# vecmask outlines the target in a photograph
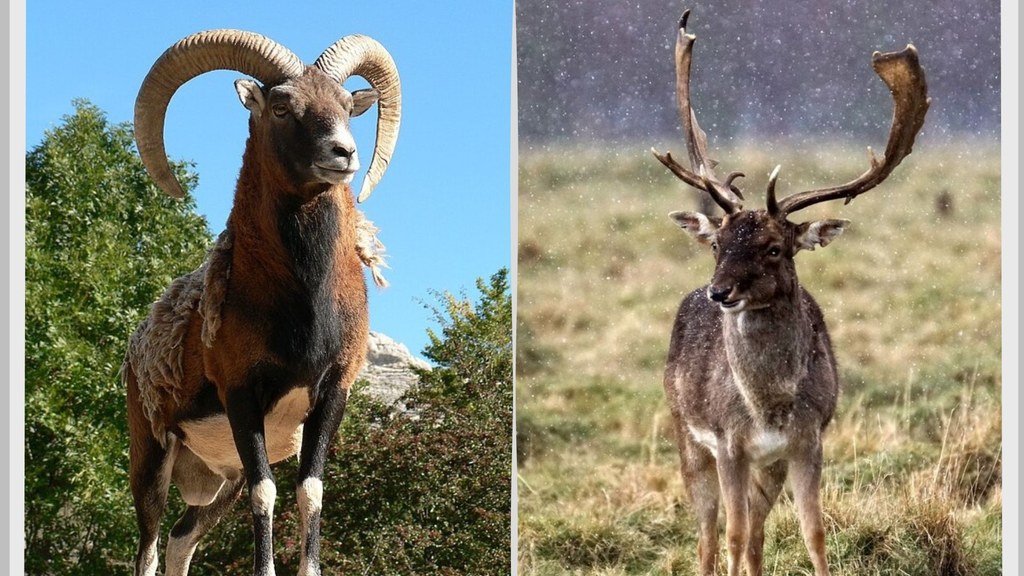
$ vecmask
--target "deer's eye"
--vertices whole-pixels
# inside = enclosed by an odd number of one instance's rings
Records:
[[[717,252],[718,250],[718,243],[714,241],[711,243],[711,247],[714,252]]]
[[[781,248],[778,246],[774,246],[770,247],[767,254],[771,257],[778,257],[781,253]]]

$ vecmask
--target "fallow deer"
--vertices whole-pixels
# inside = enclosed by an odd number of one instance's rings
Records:
[[[664,387],[675,424],[682,474],[698,523],[698,570],[701,575],[715,574],[718,548],[717,520],[720,497],[725,506],[728,574],[738,575],[742,559],[749,575],[761,575],[765,520],[789,475],[804,542],[818,576],[829,574],[825,546],[825,533],[819,492],[822,469],[822,435],[835,410],[839,389],[836,363],[821,309],[798,281],[793,258],[799,251],[827,245],[841,233],[849,221],[832,219],[792,223],[787,216],[816,203],[843,198],[848,201],[880,184],[909,153],[929,107],[925,77],[912,44],[897,53],[873,53],[872,66],[891,91],[895,109],[884,157],[878,160],[869,148],[870,168],[851,182],[834,187],[797,193],[776,201],[777,166],[768,179],[766,210],[743,210],[741,192],[734,183],[739,171],[719,180],[713,170],[716,163],[708,157],[706,137],[691,110],[689,76],[694,35],[686,32],[687,12],[681,17],[675,53],[678,106],[692,168],[684,168],[668,153],[654,155],[683,182],[708,194],[726,213],[721,218],[693,212],[672,212],[669,217],[713,252],[717,264],[710,284],[685,296],[675,318],[664,376]]]

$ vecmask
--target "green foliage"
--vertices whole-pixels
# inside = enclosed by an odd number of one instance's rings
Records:
[[[442,334],[429,331],[430,342],[423,354],[435,364],[434,370],[421,373],[421,384],[403,400],[417,417],[390,416],[364,397],[357,402],[342,435],[344,444],[327,475],[328,490],[337,500],[325,497],[325,505],[340,513],[331,524],[339,529],[324,534],[352,552],[342,555],[337,547],[331,547],[338,571],[383,574],[505,574],[510,564],[512,365],[511,302],[507,270],[501,270],[486,283],[478,280],[480,295],[476,305],[447,293],[442,297],[443,311],[436,314]]]
[[[396,413],[360,392],[358,384],[351,395],[338,441],[332,448],[325,474],[322,553],[323,573],[480,575],[507,574],[510,563],[512,384],[511,300],[507,270],[500,270],[488,282],[478,281],[479,296],[476,303],[448,294],[439,295],[442,308],[435,313],[441,333],[429,332],[431,342],[423,353],[436,367],[421,373],[421,383],[401,399],[409,412]],[[252,564],[251,518],[245,506],[238,506],[201,544],[193,566],[193,574],[242,573]],[[294,491],[296,468],[294,459],[275,469],[279,497],[275,518],[277,568],[286,572],[296,570],[300,553]]]
[[[123,391],[118,374],[128,336],[170,279],[199,265],[211,238],[204,219],[194,213],[194,202],[172,200],[152,185],[133,147],[131,129],[127,124],[110,125],[101,111],[86,101],[75,101],[75,111],[26,155],[26,335],[25,557],[27,573],[97,574],[113,572],[134,554],[135,527],[127,481],[127,439]],[[179,164],[175,171],[188,190],[196,183],[196,177]]]
[[[172,278],[198,267],[211,238],[204,219],[194,213],[194,202],[172,200],[151,184],[134,149],[129,125],[110,125],[97,107],[79,100],[71,114],[27,155],[26,302],[26,572],[32,574],[100,574],[129,572],[138,536],[127,481],[127,439],[123,391],[118,374],[128,336]],[[512,362],[510,289],[506,269],[479,283],[477,303],[448,294],[439,295],[440,309],[434,313],[441,329],[423,353],[436,365],[402,401],[411,411],[400,415],[355,391],[340,435],[345,447],[335,446],[326,471],[322,552],[325,570],[382,574],[504,574],[510,562]],[[242,573],[250,569],[252,554],[251,518],[247,506],[237,506],[199,549],[193,574]],[[276,525],[279,567],[294,572],[299,555],[294,491],[281,489]],[[295,485],[295,459],[276,471],[280,487]],[[173,490],[164,524],[164,534],[182,504]],[[197,178],[177,164],[176,175],[189,190]]]
[[[435,310],[435,318],[441,326],[441,336],[428,328],[430,343],[423,354],[439,368],[422,374],[424,399],[453,403],[451,408],[465,408],[470,416],[478,416],[480,411],[497,410],[496,415],[506,411],[511,419],[512,389],[512,314],[508,270],[502,269],[487,282],[478,279],[477,287],[481,294],[479,302],[474,305],[467,299],[448,294],[439,297],[445,306],[443,312]]]

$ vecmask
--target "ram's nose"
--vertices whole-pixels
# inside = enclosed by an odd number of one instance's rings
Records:
[[[349,143],[336,142],[331,150],[332,153],[337,160],[348,160],[355,155],[355,147]]]
[[[344,141],[335,140],[325,146],[325,150],[318,165],[326,169],[350,173],[357,171],[359,168],[359,163],[357,151],[355,145]]]

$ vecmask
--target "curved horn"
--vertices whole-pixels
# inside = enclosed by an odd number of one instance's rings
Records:
[[[162,54],[146,76],[136,100],[134,127],[139,154],[151,178],[168,194],[179,199],[184,196],[183,189],[171,171],[164,146],[164,124],[168,103],[178,88],[190,79],[210,71],[222,69],[237,71],[255,78],[265,84],[276,84],[302,74],[305,65],[290,50],[259,34],[236,30],[211,30],[191,35],[177,42]]]
[[[389,163],[397,142],[401,113],[401,90],[397,68],[391,56],[381,44],[372,38],[361,35],[350,35],[339,40],[324,51],[313,64],[341,84],[352,75],[362,76],[379,93],[376,137],[373,155],[358,197],[359,202],[365,201],[382,177]]]

